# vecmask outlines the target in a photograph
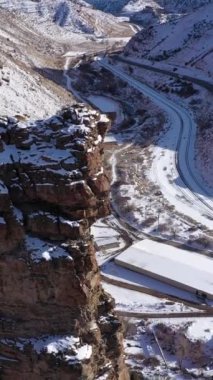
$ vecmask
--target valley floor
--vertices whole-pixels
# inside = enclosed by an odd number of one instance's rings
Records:
[[[111,202],[113,211],[111,216],[95,223],[92,229],[97,248],[97,256],[102,276],[103,286],[115,299],[117,311],[123,319],[126,331],[125,350],[129,367],[137,373],[143,372],[144,378],[173,379],[180,380],[194,377],[200,379],[211,379],[213,375],[212,359],[213,355],[212,335],[213,321],[213,306],[211,301],[198,296],[192,292],[180,289],[144,274],[140,274],[120,266],[115,259],[119,254],[136,242],[146,238],[159,242],[166,242],[175,247],[193,250],[198,254],[211,256],[213,247],[213,216],[211,148],[212,136],[210,128],[196,136],[196,123],[187,104],[174,95],[164,96],[162,86],[164,82],[172,88],[172,79],[166,81],[164,76],[142,70],[124,63],[103,59],[105,53],[120,50],[137,30],[133,26],[120,20],[118,25],[112,17],[94,21],[94,11],[86,12],[87,26],[95,25],[95,30],[88,33],[64,29],[50,23],[48,12],[43,15],[42,22],[36,24],[34,5],[27,3],[34,8],[30,19],[1,8],[2,21],[0,28],[0,93],[1,99],[0,114],[17,116],[21,119],[48,117],[65,104],[74,103],[76,98],[88,102],[111,116],[114,125],[105,141],[105,160],[112,177]],[[95,88],[95,82],[102,74],[105,90]],[[197,79],[196,69],[190,73],[186,70],[179,70],[180,75],[193,75]],[[208,74],[199,79],[210,83]],[[57,20],[59,24],[64,20],[60,13]],[[201,89],[199,96],[205,97],[206,92]],[[20,6],[19,2],[11,1],[12,6]],[[203,184],[201,171],[207,179]],[[120,85],[119,94],[114,90]],[[47,9],[52,9],[49,1]],[[113,76],[108,79],[109,71]],[[197,155],[196,164],[193,158]],[[75,84],[80,82],[80,88]],[[146,84],[156,89],[151,89]]]

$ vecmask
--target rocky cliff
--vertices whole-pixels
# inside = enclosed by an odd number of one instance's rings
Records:
[[[20,121],[15,118],[0,118],[0,378],[11,380],[67,379],[71,380],[84,379],[92,380],[97,379],[129,379],[123,361],[121,324],[113,312],[113,300],[102,291],[93,242],[90,232],[90,226],[98,218],[109,213],[109,202],[108,198],[109,182],[102,166],[103,146],[102,141],[110,121],[98,112],[79,104],[61,110],[58,114],[48,119],[31,122]]]

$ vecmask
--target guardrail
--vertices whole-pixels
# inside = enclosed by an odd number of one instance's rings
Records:
[[[179,312],[169,313],[150,313],[136,312],[121,310],[116,309],[117,316],[118,315],[122,317],[126,317],[130,318],[131,317],[145,319],[153,319],[182,318],[196,318],[200,317],[201,318],[212,317],[213,315],[213,311],[209,312],[183,312],[177,313]]]

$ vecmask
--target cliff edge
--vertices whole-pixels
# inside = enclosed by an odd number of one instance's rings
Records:
[[[96,219],[109,214],[109,181],[102,166],[103,148],[103,137],[110,124],[106,117],[82,104],[78,104],[65,108],[49,119],[32,122],[5,117],[0,118],[0,379],[10,380],[69,379],[102,380],[129,379],[124,363],[121,325],[113,310],[113,300],[103,292],[100,282],[100,276],[95,256],[94,244],[90,232],[90,226]]]

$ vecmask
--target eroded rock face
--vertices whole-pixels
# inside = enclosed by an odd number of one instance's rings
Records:
[[[109,213],[109,181],[104,172],[102,165],[103,148],[102,141],[110,121],[98,112],[87,108],[82,104],[62,109],[57,115],[47,120],[23,123],[13,118],[0,118],[0,153],[0,378],[12,380],[67,379],[71,380],[84,379],[92,380],[97,379],[129,379],[123,362],[122,335],[121,325],[113,311],[113,301],[103,292],[96,260],[93,241],[90,234],[90,225],[98,218]]]

